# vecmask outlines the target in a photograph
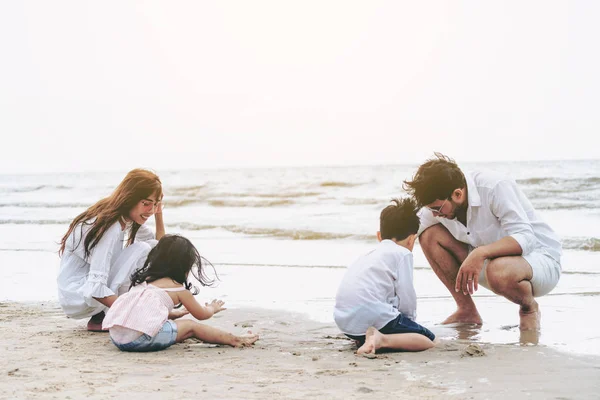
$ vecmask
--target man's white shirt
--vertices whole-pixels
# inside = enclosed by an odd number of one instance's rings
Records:
[[[372,326],[379,330],[401,313],[411,319],[415,321],[417,300],[413,282],[413,255],[409,250],[389,240],[382,240],[375,249],[359,258],[349,266],[345,275],[338,289],[334,311],[334,319],[341,331],[347,334],[357,336],[364,335],[367,329]]]
[[[475,247],[491,244],[507,236],[513,237],[519,244],[522,250],[522,255],[526,255],[537,249],[543,249],[559,263],[562,252],[562,248],[560,240],[553,230],[545,223],[534,209],[532,204],[514,181],[496,172],[464,172],[466,178],[468,195],[467,222],[466,226],[456,219],[451,220],[441,217],[435,217],[430,210],[424,208],[419,212],[421,226],[419,230],[419,234],[428,227],[439,223],[443,224],[456,239]]]

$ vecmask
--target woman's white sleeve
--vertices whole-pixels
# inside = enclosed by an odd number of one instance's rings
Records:
[[[154,247],[157,243],[158,242],[155,238],[155,234],[150,227],[149,227],[145,225],[141,225],[136,234],[135,239],[136,242],[144,242],[148,243],[151,247]]]
[[[120,237],[118,222],[117,226],[113,226],[107,230],[98,243],[92,250],[89,257],[90,269],[87,281],[77,292],[83,296],[85,302],[91,307],[95,307],[100,304],[93,298],[103,298],[111,296],[115,294],[108,286],[108,278],[112,262],[113,254],[113,250]]]

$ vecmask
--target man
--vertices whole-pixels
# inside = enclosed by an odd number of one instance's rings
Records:
[[[539,330],[541,314],[535,298],[549,293],[557,284],[561,273],[560,259],[562,252],[561,243],[557,236],[535,211],[531,203],[513,180],[494,172],[478,172],[464,173],[453,160],[439,153],[435,153],[435,157],[427,161],[419,167],[412,181],[405,181],[404,189],[414,196],[419,206],[423,207],[420,214],[421,222],[419,241],[425,255],[436,274],[450,291],[457,305],[456,311],[442,323],[470,323],[481,324],[482,320],[471,296],[480,284],[520,306],[520,327],[522,331]]]

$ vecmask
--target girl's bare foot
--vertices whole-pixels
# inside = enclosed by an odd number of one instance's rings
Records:
[[[231,345],[234,347],[246,347],[250,346],[256,342],[259,338],[259,336],[260,335],[248,333],[250,334],[239,336],[235,336],[233,341]]]
[[[365,343],[357,350],[357,354],[361,355],[366,354],[375,354],[378,349],[381,348],[381,340],[383,336],[376,328],[370,327],[367,331],[365,336]]]

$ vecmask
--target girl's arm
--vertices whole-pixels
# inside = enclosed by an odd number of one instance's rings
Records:
[[[206,306],[202,306],[193,296],[190,291],[185,290],[178,294],[180,301],[193,317],[199,320],[205,320],[211,318],[215,314],[225,309],[223,306],[224,302],[220,300],[213,300],[209,305],[207,302]]]
[[[180,307],[182,308],[172,310],[169,312],[168,319],[173,320],[180,318],[190,313],[189,312],[185,307],[184,307]]]

